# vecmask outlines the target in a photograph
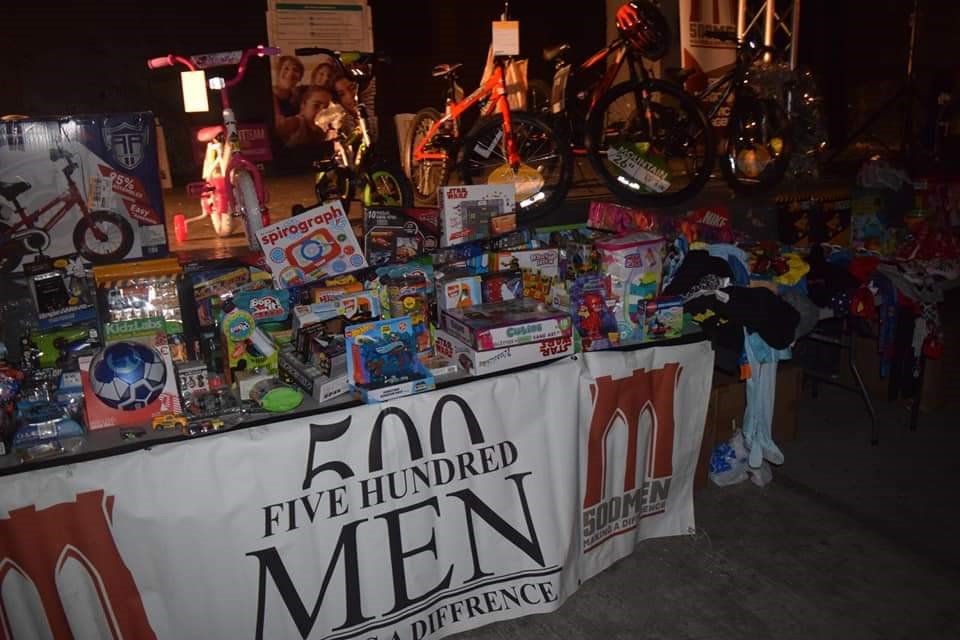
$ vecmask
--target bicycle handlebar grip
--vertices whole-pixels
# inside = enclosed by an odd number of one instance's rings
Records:
[[[295,55],[300,56],[310,56],[319,54],[321,51],[321,49],[316,47],[304,47],[300,48],[296,48],[294,51]]]
[[[167,56],[159,57],[148,59],[147,64],[148,69],[155,69],[165,67],[173,66],[174,63],[172,54]]]

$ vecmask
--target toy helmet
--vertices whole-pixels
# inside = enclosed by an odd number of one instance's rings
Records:
[[[616,22],[619,34],[647,59],[655,61],[665,56],[669,49],[670,41],[670,34],[666,20],[658,7],[648,0],[632,0],[617,11]]]

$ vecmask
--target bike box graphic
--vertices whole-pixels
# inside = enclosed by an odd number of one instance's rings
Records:
[[[153,116],[150,112],[30,119],[0,124],[0,182],[4,188],[0,194],[0,245],[17,248],[18,264],[3,269],[21,271],[25,262],[32,262],[37,251],[54,258],[79,253],[88,261],[115,262],[121,260],[165,255],[167,247]]]

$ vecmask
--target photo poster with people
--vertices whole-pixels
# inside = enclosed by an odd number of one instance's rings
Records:
[[[270,0],[266,14],[267,30],[271,46],[280,47],[281,55],[271,58],[271,81],[273,109],[272,132],[276,160],[290,168],[311,168],[315,162],[329,158],[334,152],[334,141],[341,136],[348,138],[357,124],[357,102],[364,103],[368,116],[368,128],[372,137],[376,132],[376,118],[374,114],[375,78],[359,87],[350,76],[343,73],[344,68],[349,70],[354,54],[373,52],[372,12],[365,0],[305,1],[287,3]],[[342,68],[330,55],[297,56],[296,48],[322,48],[341,53]]]

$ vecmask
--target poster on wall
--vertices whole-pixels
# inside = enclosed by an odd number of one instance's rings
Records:
[[[372,12],[364,0],[308,1],[289,3],[270,0],[266,18],[270,46],[280,47],[281,55],[271,59],[271,76],[273,115],[272,131],[277,159],[290,164],[307,166],[329,151],[329,140],[336,135],[325,125],[317,123],[317,115],[332,105],[340,104],[349,115],[356,116],[356,95],[358,88],[350,78],[344,76],[335,60],[327,55],[302,56],[295,53],[297,48],[322,48],[340,52],[373,52]],[[361,91],[359,98],[367,107],[368,113],[374,114],[375,80]],[[345,126],[349,126],[350,119],[345,119]]]
[[[720,76],[726,67],[734,63],[736,54],[736,43],[719,40],[705,36],[706,31],[721,31],[736,34],[737,20],[738,0],[679,0],[679,14],[683,68],[694,71],[685,84],[687,90],[696,93],[703,91],[712,80]],[[721,109],[713,120],[714,127],[725,127],[729,113],[727,109]],[[713,104],[720,98],[719,92],[706,97],[706,102]]]
[[[641,538],[688,534],[693,526],[692,482],[702,436],[713,356],[708,343],[625,354],[596,354],[410,397],[159,446],[110,458],[22,473],[4,479],[0,496],[0,615],[13,637],[272,638],[430,640],[511,618],[556,610],[587,579],[630,551]]]

